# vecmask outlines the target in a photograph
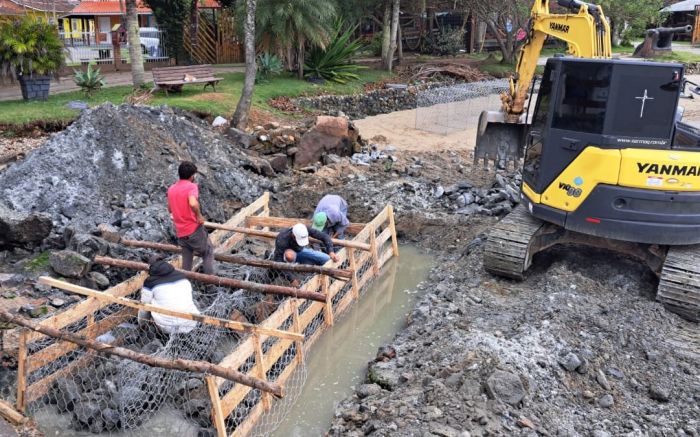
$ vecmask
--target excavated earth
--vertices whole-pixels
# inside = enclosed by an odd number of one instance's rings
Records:
[[[354,165],[347,158],[320,168],[313,174],[296,172],[269,179],[250,172],[256,160],[198,122],[166,109],[105,107],[53,137],[21,163],[16,163],[0,173],[2,199],[14,209],[50,212],[57,233],[66,226],[91,231],[99,223],[112,223],[122,235],[159,240],[171,239],[163,197],[166,183],[180,158],[194,156],[207,173],[200,184],[206,213],[218,221],[265,190],[273,190],[273,215],[307,217],[322,194],[333,192],[347,197],[352,222],[368,220],[390,201],[395,207],[400,240],[419,244],[435,261],[430,276],[415,289],[421,296],[404,329],[369,362],[366,383],[356,387],[356,393],[337,405],[329,436],[489,436],[493,435],[610,436],[699,436],[700,428],[700,327],[667,312],[653,299],[658,280],[640,264],[612,253],[575,247],[556,247],[537,256],[528,277],[520,283],[493,277],[484,271],[481,260],[486,231],[515,203],[507,196],[518,175],[498,175],[474,168],[468,151],[391,152],[396,159],[381,158],[367,165]],[[91,168],[106,168],[119,177],[113,185],[93,176]],[[125,139],[103,139],[102,129],[118,122]],[[137,144],[149,137],[146,160]],[[0,263],[0,272],[13,268]]]

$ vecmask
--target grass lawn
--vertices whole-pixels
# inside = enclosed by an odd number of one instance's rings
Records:
[[[79,91],[51,95],[47,101],[43,102],[6,101],[0,102],[0,125],[10,129],[14,126],[19,127],[38,122],[53,122],[70,121],[80,112],[66,107],[67,102],[78,100],[85,101],[92,107],[106,102],[121,104],[131,91],[131,86],[106,87],[90,99],[86,99],[83,93]],[[166,95],[162,92],[156,93],[150,103],[154,106],[165,104],[170,106],[212,115],[230,116],[234,111],[242,89],[244,77],[243,73],[224,73],[220,75],[224,80],[220,82],[214,94],[209,87],[205,94],[200,85],[185,86],[182,93]],[[277,77],[266,83],[256,84],[253,99],[253,108],[274,111],[268,104],[269,99],[280,96],[296,97],[304,95],[328,94],[350,94],[362,91],[364,84],[377,81],[388,76],[386,72],[375,70],[361,70],[359,80],[345,84],[327,83],[323,85],[317,85],[288,76]]]

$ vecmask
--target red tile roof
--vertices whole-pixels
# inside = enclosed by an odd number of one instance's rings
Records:
[[[122,7],[122,2],[118,0],[103,0],[99,1],[91,0],[84,0],[79,3],[70,13],[69,15],[121,15],[124,13]],[[215,0],[198,0],[198,8],[220,8],[219,3]],[[139,14],[148,14],[152,13],[151,9],[146,6],[142,1],[139,1],[137,8]]]
[[[49,12],[66,13],[70,11],[78,4],[78,0],[7,0],[2,3],[13,3],[23,11],[25,8],[28,9],[45,12]]]
[[[23,12],[23,8],[9,0],[0,0],[0,15],[21,15]]]

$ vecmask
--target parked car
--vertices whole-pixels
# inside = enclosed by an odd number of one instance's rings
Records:
[[[162,56],[161,46],[160,35],[160,30],[156,28],[152,27],[143,27],[139,29],[139,34],[141,46],[144,54],[147,54],[152,57]]]

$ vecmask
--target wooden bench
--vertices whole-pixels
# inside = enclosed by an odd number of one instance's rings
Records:
[[[223,79],[215,77],[212,66],[208,64],[201,65],[179,66],[173,67],[155,68],[152,70],[154,81],[155,89],[163,89],[167,94],[169,91],[180,92],[183,86],[189,84],[204,84],[204,90],[207,86],[211,86],[216,92],[216,84]],[[191,79],[185,80],[186,76]]]

